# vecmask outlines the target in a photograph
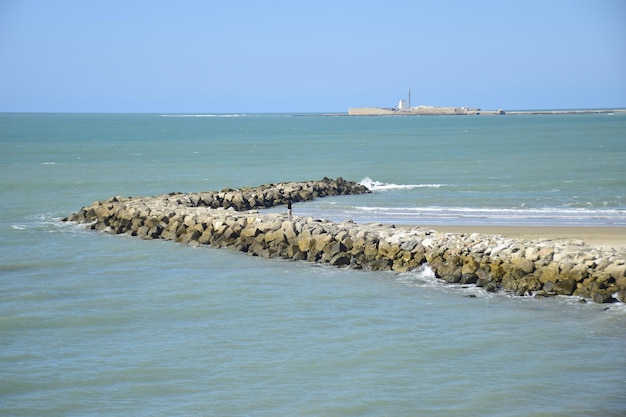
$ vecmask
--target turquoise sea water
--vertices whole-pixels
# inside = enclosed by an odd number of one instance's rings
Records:
[[[0,415],[33,416],[152,415],[467,416],[623,416],[626,411],[626,308],[622,305],[581,304],[571,298],[535,299],[486,294],[475,288],[442,285],[425,272],[398,274],[335,269],[306,263],[258,259],[234,252],[89,232],[58,220],[94,201],[117,195],[156,195],[176,191],[199,191],[337,176],[366,183],[376,191],[371,195],[330,198],[294,205],[294,215],[414,224],[571,224],[609,227],[626,224],[626,116],[620,115],[501,116],[495,117],[349,117],[310,115],[170,115],[0,114]]]

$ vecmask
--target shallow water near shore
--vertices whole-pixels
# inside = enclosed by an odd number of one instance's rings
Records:
[[[429,225],[434,220],[464,224],[588,224],[609,226],[624,223],[626,118],[615,115],[526,116],[482,118],[359,118],[289,115],[240,115],[236,117],[164,117],[160,115],[0,115],[2,193],[3,209],[0,215],[0,353],[3,377],[0,381],[0,415],[261,415],[608,416],[624,415],[626,382],[626,308],[622,305],[582,304],[572,298],[533,299],[485,293],[475,288],[443,285],[425,271],[399,274],[338,269],[307,263],[259,259],[235,252],[99,234],[57,220],[82,206],[115,195],[154,195],[177,191],[201,191],[327,176],[374,182],[375,194],[325,199],[293,207],[297,215]],[[560,148],[567,156],[555,160]]]

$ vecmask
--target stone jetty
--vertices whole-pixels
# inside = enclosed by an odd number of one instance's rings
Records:
[[[381,224],[358,224],[351,221],[336,222],[308,217],[294,217],[290,220],[287,213],[262,213],[261,209],[329,196],[370,193],[366,187],[350,181],[325,178],[319,181],[291,182],[264,185],[252,188],[226,189],[218,192],[176,193],[153,197],[116,197],[91,204],[62,220],[88,224],[88,228],[115,234],[127,234],[145,239],[165,239],[194,246],[205,245],[220,248],[229,248],[264,258],[280,258],[329,264],[333,266],[367,270],[387,270],[401,273],[429,266],[437,277],[449,283],[476,285],[488,291],[505,291],[520,295],[548,296],[555,295],[571,295],[601,303],[626,302],[626,254],[624,250],[589,246],[580,241],[558,242],[550,239],[522,240],[493,235],[441,233],[421,227],[405,228]]]

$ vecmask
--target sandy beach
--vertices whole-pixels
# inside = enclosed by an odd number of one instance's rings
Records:
[[[444,226],[439,225],[435,226],[419,226],[446,233],[477,233],[487,235],[499,235],[512,238],[521,239],[528,239],[575,240],[581,240],[585,243],[592,246],[606,246],[621,249],[626,249],[626,227],[597,227],[575,226],[476,226],[456,225]]]

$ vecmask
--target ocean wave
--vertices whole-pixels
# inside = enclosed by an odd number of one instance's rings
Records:
[[[570,225],[607,226],[626,226],[626,209],[560,208],[490,208],[430,206],[426,207],[391,207],[369,206],[352,206],[343,208],[341,216],[359,222],[389,222],[403,224],[481,224],[534,225],[557,225],[566,226]]]
[[[226,118],[241,117],[245,117],[245,114],[162,114],[161,117],[187,118]]]
[[[43,213],[34,215],[26,216],[26,223],[17,223],[11,225],[11,229],[18,231],[35,231],[48,233],[84,231],[88,231],[83,225],[73,222],[64,222],[58,213]]]
[[[429,265],[426,263],[417,269],[410,271],[401,273],[396,275],[396,281],[407,286],[439,290],[446,290],[458,293],[465,297],[488,299],[513,299],[520,303],[528,304],[547,303],[553,304],[558,303],[581,309],[591,310],[601,310],[613,315],[620,317],[626,314],[626,303],[618,302],[610,304],[604,304],[596,303],[591,301],[581,302],[582,298],[578,296],[558,296],[548,299],[537,296],[533,293],[528,296],[519,296],[509,291],[490,292],[474,284],[449,283],[437,277],[435,273]]]
[[[579,208],[492,208],[456,207],[429,206],[427,207],[385,207],[357,206],[356,209],[362,211],[372,211],[406,213],[418,214],[422,213],[433,214],[442,214],[449,213],[475,215],[483,214],[492,216],[503,215],[512,215],[516,214],[525,215],[570,215],[574,216],[581,215],[587,216],[591,215],[606,216],[617,216],[626,218],[626,210],[621,209]]]
[[[565,221],[594,220],[606,220],[620,224],[626,223],[626,211],[618,209],[567,208],[483,208],[461,207],[385,207],[355,206],[355,212],[368,213],[377,217],[381,216],[387,218],[408,218],[455,219],[479,219],[502,220],[556,220]]]
[[[373,180],[368,177],[366,177],[358,183],[368,188],[368,189],[372,191],[385,191],[406,189],[425,188],[439,188],[447,185],[444,184],[404,184],[386,183]]]
[[[445,289],[463,294],[470,297],[493,298],[499,296],[503,296],[507,297],[511,295],[505,292],[498,293],[488,292],[483,288],[473,284],[463,284],[449,283],[437,277],[435,273],[427,262],[417,269],[396,275],[396,281],[402,284],[413,287],[427,288],[440,290]]]

